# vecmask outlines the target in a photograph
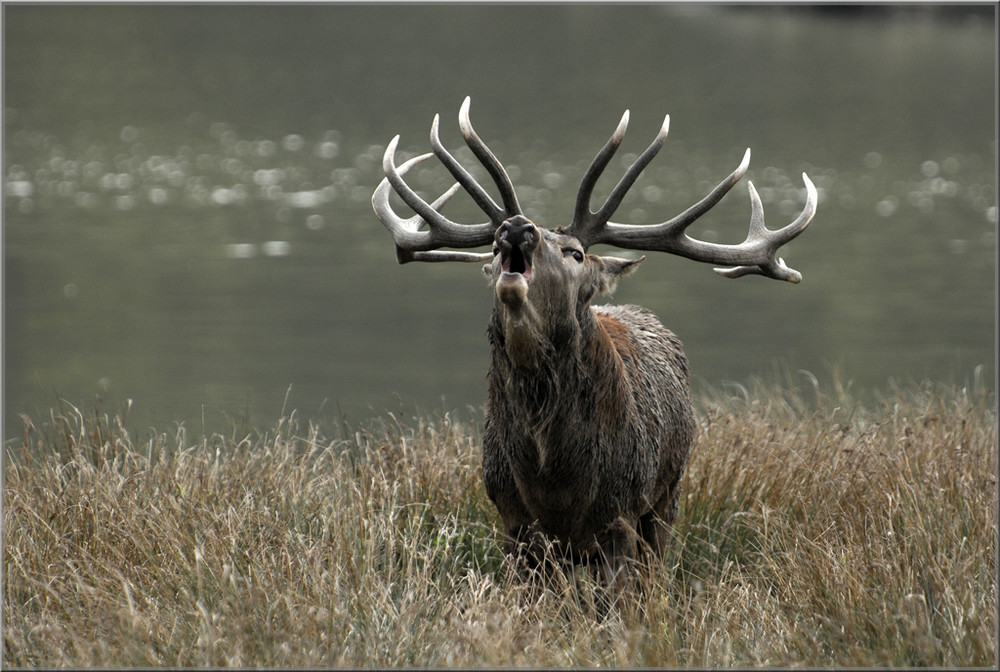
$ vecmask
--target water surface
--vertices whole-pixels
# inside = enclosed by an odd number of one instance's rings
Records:
[[[790,222],[803,204],[802,171],[813,177],[822,199],[814,223],[781,254],[805,279],[799,286],[758,278],[722,279],[705,265],[656,253],[611,298],[648,306],[684,340],[698,387],[784,374],[805,385],[800,368],[868,395],[896,381],[928,378],[968,385],[976,373],[991,382],[995,371],[995,41],[992,6],[964,12],[928,9],[823,11],[809,7],[629,6],[49,6],[5,6],[4,217],[4,438],[21,432],[20,412],[43,416],[63,398],[85,410],[122,408],[132,399],[129,422],[139,430],[241,431],[245,425],[267,427],[284,409],[311,418],[363,418],[401,407],[424,412],[482,406],[488,353],[484,332],[491,299],[478,265],[396,265],[390,239],[369,208],[386,143],[399,132],[402,156],[427,151],[431,118],[441,112],[443,142],[460,151],[457,115],[462,98],[471,94],[475,127],[513,173],[528,214],[547,227],[567,223],[581,174],[628,107],[630,132],[597,190],[599,199],[671,114],[668,143],[622,205],[615,220],[655,224],[686,208],[737,165],[747,145],[754,149],[749,176],[760,189],[771,228]],[[742,184],[690,231],[696,237],[727,242],[743,240],[750,211]],[[444,169],[429,165],[411,181],[430,197],[450,185]],[[483,218],[469,203],[457,203],[448,214],[472,222]]]

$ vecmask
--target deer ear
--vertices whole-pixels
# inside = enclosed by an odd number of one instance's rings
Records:
[[[598,293],[609,293],[613,292],[617,283],[618,279],[632,272],[647,258],[644,255],[636,259],[630,259],[607,256],[599,257],[602,266],[599,279]]]

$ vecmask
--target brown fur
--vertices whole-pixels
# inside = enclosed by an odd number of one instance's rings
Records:
[[[605,422],[612,423],[616,421],[617,416],[628,403],[628,372],[635,364],[636,353],[627,328],[619,321],[606,315],[597,313],[597,328],[595,337],[589,344],[586,361],[599,376],[596,387],[599,394],[597,401],[597,412]]]
[[[572,238],[539,229],[541,240],[532,255],[532,280],[512,293],[509,277],[500,282],[501,255],[486,269],[497,296],[487,333],[492,349],[483,460],[485,485],[503,520],[507,551],[537,562],[546,542],[554,542],[567,556],[575,559],[608,558],[614,563],[636,557],[642,543],[661,553],[676,507],[678,485],[696,429],[688,385],[688,368],[680,341],[648,311],[637,306],[591,307],[590,298],[599,291],[610,291],[619,276],[630,271],[637,262],[588,255],[582,263],[565,254],[565,246],[577,244]]]

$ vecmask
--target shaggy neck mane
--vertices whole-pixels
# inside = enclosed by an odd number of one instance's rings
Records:
[[[579,329],[555,326],[549,334],[537,334],[535,368],[517,367],[508,354],[507,339],[499,309],[495,310],[488,328],[488,335],[491,346],[490,386],[490,404],[495,410],[504,407],[516,409],[522,422],[538,435],[561,425],[561,421],[574,422],[573,418],[599,418],[614,425],[628,407],[627,375],[635,354],[627,328],[615,319],[595,312],[588,305],[579,323]]]

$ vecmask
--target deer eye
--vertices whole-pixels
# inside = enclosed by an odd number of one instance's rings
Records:
[[[584,261],[584,256],[583,252],[577,249],[573,248],[567,248],[563,250],[564,256],[572,256],[575,261],[580,262]]]
[[[494,245],[492,250],[492,254],[495,256],[500,253],[500,249],[498,246]]]

